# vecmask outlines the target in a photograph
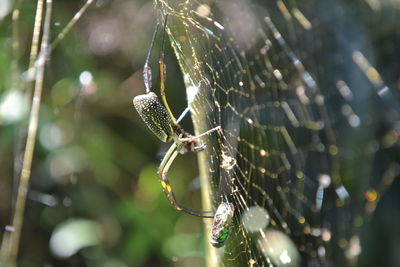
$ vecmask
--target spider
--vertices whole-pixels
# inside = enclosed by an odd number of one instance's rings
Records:
[[[186,207],[178,202],[173,191],[167,176],[168,171],[178,154],[184,154],[188,152],[200,152],[206,148],[206,143],[198,144],[198,139],[222,128],[219,126],[211,129],[197,136],[193,136],[185,132],[180,126],[171,111],[167,102],[165,93],[166,71],[166,67],[164,61],[164,41],[168,15],[166,15],[163,29],[162,42],[159,62],[160,84],[160,88],[163,105],[159,102],[157,95],[151,91],[152,85],[152,73],[149,64],[150,57],[158,30],[159,24],[156,26],[144,66],[143,73],[144,84],[146,89],[146,94],[138,95],[133,99],[133,103],[137,111],[150,130],[162,141],[167,143],[172,141],[173,142],[163,158],[157,172],[163,189],[167,198],[176,210],[182,211],[188,214],[200,217],[209,218],[214,218],[214,215],[203,215],[212,211],[202,211],[193,209]]]

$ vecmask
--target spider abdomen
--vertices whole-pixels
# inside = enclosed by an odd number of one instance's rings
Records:
[[[149,128],[160,140],[164,142],[168,142],[172,140],[173,132],[171,125],[172,120],[168,113],[166,109],[159,101],[157,95],[153,92],[149,92],[149,93],[136,96],[133,100],[133,103],[137,111],[143,120]]]

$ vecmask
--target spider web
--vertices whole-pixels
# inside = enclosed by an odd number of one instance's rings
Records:
[[[305,1],[297,4],[292,1],[273,1],[221,0],[217,1],[157,1],[156,5],[160,12],[160,21],[169,13],[167,32],[184,75],[190,111],[197,135],[219,125],[223,131],[204,138],[208,145],[207,150],[199,154],[204,206],[215,210],[223,197],[232,201],[235,211],[232,233],[224,248],[218,249],[209,248],[208,265],[243,266],[340,266],[356,264],[361,250],[361,230],[372,215],[382,194],[391,186],[399,171],[395,157],[388,151],[397,147],[398,99],[385,84],[374,61],[374,53],[367,35],[374,35],[378,29],[366,29],[365,18],[379,11],[373,8],[373,2],[355,2],[350,6],[337,1]],[[209,230],[211,222],[207,221]]]

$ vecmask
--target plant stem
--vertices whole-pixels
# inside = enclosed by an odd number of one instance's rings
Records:
[[[24,154],[22,168],[15,205],[15,210],[12,222],[13,231],[9,231],[9,239],[6,245],[5,258],[6,266],[16,266],[16,262],[20,240],[26,202],[26,200],[31,174],[31,169],[34,149],[35,145],[38,126],[39,114],[43,85],[45,65],[48,53],[48,49],[52,4],[52,0],[46,0],[46,10],[45,19],[43,27],[43,33],[40,52],[37,62],[35,77],[35,82],[34,93],[32,101],[29,123],[28,130],[28,134]]]

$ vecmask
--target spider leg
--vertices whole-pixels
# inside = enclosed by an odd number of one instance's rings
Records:
[[[193,150],[195,152],[199,152],[205,150],[207,146],[204,142],[203,144],[202,144],[199,146],[195,146]]]
[[[144,84],[146,89],[146,93],[148,93],[151,91],[152,85],[152,75],[151,68],[149,65],[150,58],[151,54],[154,44],[157,33],[159,26],[158,22],[154,31],[152,38],[152,39],[149,50],[147,56],[144,66],[143,70],[143,74]]]
[[[178,202],[174,194],[171,186],[167,177],[168,171],[172,163],[175,159],[179,153],[176,143],[173,143],[167,152],[159,167],[158,172],[159,178],[165,194],[170,203],[173,205],[176,210],[182,211],[188,214],[200,217],[207,218],[212,218],[215,216],[207,215],[202,215],[205,213],[211,213],[211,211],[202,211],[193,209],[186,207]]]
[[[178,124],[186,115],[189,111],[190,109],[188,106],[181,114],[178,118],[177,121]]]
[[[162,45],[160,55],[159,63],[160,81],[160,92],[163,103],[166,109],[172,120],[172,124],[176,125],[178,124],[176,119],[172,113],[167,101],[165,92],[166,72],[166,66],[164,60],[164,47],[165,35],[167,23],[168,13],[165,18],[164,26],[163,27],[164,29],[162,39]]]
[[[201,134],[196,136],[193,136],[182,138],[177,139],[181,142],[195,142],[200,138],[203,136],[210,134],[212,132],[217,131],[221,129],[221,126],[217,126],[217,127],[211,129]],[[203,144],[202,146],[204,146]]]

